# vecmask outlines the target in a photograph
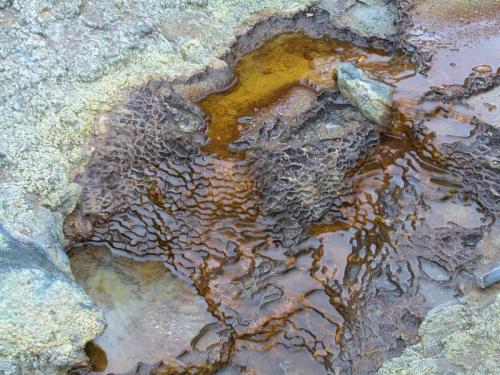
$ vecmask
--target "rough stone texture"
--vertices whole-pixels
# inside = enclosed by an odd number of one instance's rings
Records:
[[[448,144],[443,144],[441,148],[448,157],[448,162],[450,169],[454,170],[463,177],[463,182],[470,187],[472,194],[476,195],[481,203],[493,214],[497,217],[500,213],[500,179],[498,178],[500,173],[500,129],[492,126],[473,117],[471,124],[475,127],[469,139]]]
[[[292,232],[294,227],[303,231],[307,229],[307,224],[320,219],[333,205],[337,197],[348,188],[345,177],[347,173],[378,139],[378,133],[374,125],[364,118],[337,93],[325,93],[308,111],[304,111],[301,115],[283,116],[279,115],[255,126],[251,132],[245,135],[233,145],[234,149],[247,151],[259,194],[259,207],[262,213],[272,217],[282,224],[285,230]]]
[[[366,77],[362,70],[357,68],[352,63],[344,63],[336,66],[336,72],[340,91],[349,101],[356,108],[368,119],[378,124],[383,128],[387,126],[390,119],[392,107],[392,97],[394,90],[392,87],[380,82],[372,80]]]
[[[29,198],[23,195],[23,191],[18,188],[7,185],[0,185],[0,214],[1,222],[8,225],[14,231],[28,238],[39,246],[44,249],[47,259],[53,263],[59,270],[70,277],[71,273],[68,260],[64,250],[61,245],[63,236],[62,231],[62,222],[63,218],[61,214],[52,212],[46,208],[36,207],[26,210],[25,207],[34,206]]]
[[[427,99],[438,100],[446,112],[451,107],[442,102],[456,102],[465,98],[475,116],[470,124],[456,124],[455,129],[465,128],[467,134],[446,134],[446,128],[432,134],[429,129],[424,129],[425,137],[418,137],[427,160],[439,160],[458,177],[459,185],[477,197],[489,216],[498,220],[499,199],[498,194],[498,154],[500,147],[498,129],[498,89],[493,87],[498,84],[498,62],[499,20],[497,16],[500,3],[494,0],[459,0],[453,1],[419,0],[414,2],[402,1],[403,7],[398,18],[406,21],[407,26],[402,35],[403,47],[420,55],[421,66],[427,74],[427,79],[423,80],[419,77],[407,80],[398,85],[398,91],[405,92],[401,97],[419,100],[427,91]],[[485,307],[479,307],[467,301],[434,310],[423,323],[420,332],[423,342],[406,350],[402,357],[389,362],[380,369],[379,374],[481,374],[498,373],[499,349],[497,338],[499,325],[498,304],[498,294],[493,303]],[[475,270],[489,271],[498,258],[498,225],[495,221],[481,232],[482,240],[474,246],[474,233],[465,241],[473,252],[482,256],[476,261],[486,267]],[[468,289],[465,295],[487,295],[488,291],[479,292],[477,286]],[[471,271],[478,264],[468,266]],[[499,289],[492,288],[495,295]]]
[[[243,35],[260,21],[272,18],[279,27],[278,16],[289,19],[289,25],[294,22],[292,16],[310,4],[311,0],[224,1],[161,0],[94,1],[0,0],[0,181],[2,185],[0,194],[5,222],[17,231],[31,237],[37,243],[43,242],[47,233],[57,233],[59,243],[49,243],[45,249],[47,257],[66,275],[70,275],[67,260],[58,247],[61,240],[60,230],[63,216],[72,211],[81,193],[80,186],[71,182],[89,156],[88,140],[94,131],[100,132],[100,124],[94,125],[98,114],[109,109],[131,91],[156,77],[184,81],[211,68],[229,78],[227,63],[219,59],[229,54],[237,36]],[[253,48],[267,37],[283,29],[273,27],[253,42]],[[347,9],[341,0],[338,4],[336,16]],[[111,175],[107,185],[117,183]],[[370,21],[359,24],[369,27]],[[38,206],[45,206],[53,211],[48,211]],[[353,17],[365,17],[363,13]]]
[[[0,0],[0,9],[2,9],[7,8],[11,6],[13,2],[13,0]]]
[[[354,234],[356,244],[353,259],[346,268],[343,279],[330,281],[332,290],[345,290],[347,285],[359,285],[360,290],[354,313],[359,318],[351,320],[348,324],[352,337],[346,341],[344,351],[349,353],[356,374],[372,374],[374,364],[400,354],[404,348],[417,342],[419,325],[430,308],[454,299],[458,285],[471,283],[470,274],[482,255],[477,246],[489,222],[482,214],[473,221],[468,220],[477,214],[478,205],[470,205],[462,212],[455,212],[444,220],[429,219],[435,212],[452,211],[457,206],[450,201],[442,202],[441,196],[446,193],[433,191],[411,182],[399,187],[396,181],[380,192],[380,212],[385,224],[361,229]],[[405,179],[416,181],[424,177],[410,167]],[[344,297],[343,305],[350,309],[349,298]],[[376,244],[367,249],[371,237]],[[422,200],[433,206],[422,206]]]
[[[228,165],[200,155],[197,145],[173,138],[160,129],[172,107],[151,114],[138,107],[129,109],[113,134],[123,134],[115,144],[107,138],[100,161],[110,161],[108,169],[99,170],[98,162],[90,167],[98,178],[88,177],[90,188],[84,195],[84,217],[100,225],[93,239],[142,255],[152,254],[163,246],[161,255],[175,271],[196,280],[200,273],[216,270],[222,259],[231,261],[238,272],[224,269],[225,284],[217,285],[215,279],[208,299],[227,306],[214,311],[256,342],[280,324],[286,327],[275,340],[275,348],[293,345],[294,340],[304,342],[303,350],[329,364],[339,351],[329,334],[342,324],[342,318],[328,315],[332,306],[326,302],[327,309],[318,307],[320,300],[328,301],[332,295],[341,300],[353,289],[383,294],[365,312],[384,317],[383,322],[363,322],[346,330],[358,339],[367,337],[374,341],[378,349],[375,354],[369,344],[358,342],[352,358],[344,352],[342,362],[359,364],[360,373],[369,366],[358,358],[380,361],[385,355],[387,331],[399,339],[390,348],[391,356],[413,339],[412,335],[424,310],[419,294],[403,307],[398,294],[418,289],[412,272],[422,264],[434,284],[424,284],[433,290],[444,281],[444,275],[469,268],[481,230],[430,232],[411,238],[410,247],[416,250],[427,249],[431,259],[435,247],[442,251],[432,260],[402,262],[396,250],[393,259],[376,280],[376,290],[367,288],[373,281],[372,273],[360,269],[381,269],[381,261],[391,249],[386,246],[373,249],[366,237],[385,238],[379,227],[368,232],[360,230],[357,237],[356,259],[346,269],[348,285],[345,289],[328,280],[328,296],[322,291],[323,285],[310,279],[310,270],[289,263],[294,256],[313,264],[312,253],[317,247],[310,243],[295,250],[262,246],[263,222],[254,220],[259,207],[253,196],[254,181],[246,178],[246,163]],[[110,1],[94,2],[2,1],[0,6],[13,5],[0,13],[0,69],[8,73],[1,82],[0,147],[0,179],[18,187],[5,190],[17,194],[8,218],[36,233],[46,233],[42,226],[31,229],[30,216],[43,217],[24,200],[28,192],[38,195],[41,203],[63,213],[69,212],[78,198],[79,188],[70,184],[75,168],[87,156],[85,148],[97,113],[110,108],[126,91],[160,75],[167,78],[188,77],[209,65],[224,71],[227,65],[214,57],[226,53],[238,28],[247,29],[259,20],[283,11],[293,13],[305,3],[288,1]],[[331,9],[353,9],[343,18],[349,23],[365,14],[379,23],[369,29],[389,30],[394,20],[382,10],[363,12],[367,5],[381,2],[327,2]],[[276,307],[269,320],[277,325],[265,328],[262,320],[249,328],[248,322],[255,321],[256,311],[270,305]],[[146,136],[155,140],[143,149],[133,142],[137,135],[133,127],[153,124]],[[194,109],[180,105],[180,111],[198,127],[204,120]],[[229,344],[207,359],[215,358],[212,371],[226,362]],[[293,328],[302,321],[321,322],[307,331],[311,336],[305,338]],[[156,100],[146,90],[143,104],[164,105]],[[287,315],[286,301],[297,301],[296,311]],[[89,234],[84,222],[72,223],[84,236]],[[236,285],[236,294],[224,294],[224,285]],[[188,360],[179,371],[202,371],[188,367],[196,361]],[[293,285],[295,290],[279,289],[283,285]],[[228,301],[239,302],[236,312]],[[203,345],[197,355],[206,358]],[[225,343],[231,343],[232,335],[227,333]],[[163,147],[166,151],[158,156],[155,152]],[[112,151],[125,150],[114,158]],[[126,176],[123,184],[116,176]],[[222,208],[221,199],[230,204]],[[291,279],[280,280],[282,274]],[[167,367],[166,373],[177,371]]]
[[[76,167],[87,155],[86,144],[91,134],[96,114],[107,109],[131,89],[145,83],[152,77],[163,77],[171,80],[182,77],[186,78],[210,66],[219,67],[226,64],[216,58],[228,51],[236,35],[260,20],[275,14],[294,14],[310,1],[281,0],[228,2],[217,0],[205,2],[181,1],[110,1],[89,2],[78,0],[60,2],[15,0],[8,10],[0,11],[0,62],[2,72],[0,102],[2,108],[0,120],[0,150],[10,162],[3,167],[1,179],[20,186],[25,192],[39,195],[43,204],[55,209],[64,204],[65,199],[72,199],[70,183]]]
[[[307,271],[286,262],[290,255],[309,257],[319,245],[316,239],[307,240],[290,249],[280,247],[273,242],[284,242],[285,235],[282,230],[275,231],[276,222],[259,214],[260,202],[255,188],[261,185],[251,177],[249,166],[253,161],[225,160],[202,154],[195,139],[203,140],[204,118],[197,108],[182,100],[165,83],[153,82],[139,92],[131,96],[122,109],[118,108],[108,116],[103,129],[108,129],[95,143],[96,152],[85,173],[78,181],[84,188],[81,201],[67,223],[66,232],[74,238],[87,239],[139,256],[156,256],[175,272],[192,280],[209,304],[212,312],[241,336],[259,336],[267,330],[267,319],[274,317],[278,321],[289,314],[300,322],[310,315],[317,323],[313,337],[307,340],[308,347],[322,345],[326,348],[321,361],[330,361],[329,356],[339,351],[331,341],[337,326],[342,319],[331,306],[311,309],[311,303],[304,297],[314,290],[314,298],[325,302],[328,298],[318,282],[307,277]],[[285,150],[298,150],[293,164],[301,167],[294,172],[325,185],[311,195],[309,188],[298,179],[291,191],[305,210],[297,210],[291,203],[283,215],[305,222],[325,212],[332,205],[332,194],[340,190],[339,181],[369,143],[378,139],[374,126],[336,94],[327,93],[311,109],[309,95],[301,102],[307,114],[298,116],[295,124],[272,120],[266,125],[280,125],[274,128],[259,128],[283,137],[268,145],[266,153],[286,156]],[[327,168],[315,169],[316,177],[306,169],[313,165],[298,154],[303,147],[319,165]],[[293,287],[294,278],[287,281],[283,277],[299,277],[305,281],[302,288]],[[256,149],[266,144],[263,139],[254,139]],[[287,166],[285,158],[280,170],[286,178]],[[187,124],[191,133],[183,133],[180,127]],[[307,212],[306,199],[314,210]],[[275,306],[265,314],[260,313],[269,306]],[[190,357],[185,366],[189,367],[194,359]],[[233,268],[242,270],[233,276]],[[292,315],[305,309],[304,314]],[[280,340],[290,340],[283,336]]]
[[[176,202],[175,194],[179,194],[177,199],[185,196],[181,194],[182,182],[188,175],[189,165],[197,157],[201,157],[200,145],[204,143],[205,119],[201,109],[183,100],[173,92],[170,85],[162,81],[152,81],[145,88],[129,97],[123,108],[110,114],[101,123],[100,136],[95,141],[96,150],[85,172],[77,181],[84,187],[81,202],[74,215],[70,216],[65,225],[65,232],[71,239],[87,238],[98,220],[108,220],[111,216],[129,209],[144,193],[148,196],[151,203],[162,206],[173,204],[176,210],[180,208],[180,202]],[[171,203],[165,201],[164,192],[171,190],[173,194]],[[201,161],[198,173],[201,178],[206,161]],[[147,248],[154,250],[158,246],[157,242],[148,244]],[[159,185],[156,176],[165,181]],[[165,241],[172,240],[165,232]],[[147,249],[140,246],[139,254]],[[174,173],[170,168],[178,169],[178,173]],[[138,244],[133,240],[130,247]],[[186,196],[187,204],[191,198]]]
[[[500,293],[489,304],[481,307],[470,301],[464,300],[456,304],[440,306],[429,313],[419,329],[420,343],[405,350],[402,356],[385,363],[377,373],[381,375],[418,375],[431,374],[436,375],[453,373],[460,375],[471,375],[494,374],[500,373],[500,343],[498,339],[500,335],[500,321],[498,317],[500,313]]]
[[[249,160],[221,159],[202,153],[204,118],[198,108],[180,99],[167,84],[155,80],[105,117],[101,124],[102,133],[93,144],[96,150],[87,170],[77,181],[83,185],[82,199],[66,224],[67,234],[78,240],[89,240],[129,254],[163,260],[172,271],[192,281],[227,334],[223,354],[230,352],[231,366],[259,373],[285,373],[282,367],[299,355],[297,373],[328,373],[329,369],[348,374],[370,374],[383,360],[400,354],[405,346],[416,343],[418,325],[430,308],[452,298],[460,282],[469,279],[480,255],[476,248],[490,219],[479,211],[478,205],[454,196],[456,192],[454,176],[435,174],[420,166],[418,155],[406,151],[404,143],[396,151],[386,147],[369,154],[365,163],[375,169],[362,177],[378,187],[375,195],[376,207],[370,208],[369,199],[355,203],[333,197],[349,190],[346,172],[378,137],[375,125],[359,113],[337,92],[325,92],[315,100],[308,89],[297,90],[255,118],[251,128],[233,147],[248,152]],[[337,202],[352,207],[344,220],[356,220],[334,238],[336,245],[348,241],[344,264],[337,267],[336,249],[297,230],[296,221],[305,224],[322,216],[339,217]],[[135,374],[154,374],[160,367],[167,373],[181,373],[191,366],[204,368],[208,357],[201,350],[195,355],[161,365],[139,365]],[[424,183],[437,178],[450,178],[450,187]],[[228,357],[216,357],[210,371],[227,365]],[[393,157],[398,163],[377,168],[380,155],[386,160]],[[266,190],[276,190],[268,196],[283,198],[281,205],[266,200]],[[402,175],[387,179],[395,167]],[[284,101],[294,107],[280,112]]]
[[[104,322],[102,314],[80,287],[49,260],[46,250],[39,245],[28,240],[14,237],[6,227],[0,222],[0,330],[2,337],[0,344],[0,373],[5,375],[32,374],[36,375],[57,374],[65,374],[69,367],[75,363],[86,359],[83,349],[87,342],[104,330]]]
[[[74,282],[67,257],[62,245],[62,215],[40,207],[25,209],[33,205],[20,189],[7,185],[0,185],[0,235],[3,239],[1,244],[0,267],[0,330],[2,338],[0,345],[0,363],[6,364],[2,374],[47,374],[65,373],[69,366],[86,358],[83,349],[85,343],[103,331],[104,327],[104,320],[101,313],[80,287]]]
[[[347,28],[356,33],[364,37],[377,37],[389,39],[393,37],[397,34],[397,25],[395,21],[396,7],[396,3],[383,0],[370,0],[364,1],[348,0],[344,2],[346,10],[341,13],[338,18],[334,20],[334,25],[341,28]],[[319,2],[334,13],[339,11],[338,5],[331,1],[325,0]]]

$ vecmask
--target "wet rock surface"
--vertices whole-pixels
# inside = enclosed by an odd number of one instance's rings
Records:
[[[472,116],[470,123],[470,130],[468,135],[462,136],[438,136],[423,123],[419,125],[421,137],[425,139],[424,144],[426,148],[423,153],[438,155],[449,170],[460,176],[457,182],[466,186],[492,214],[497,215],[500,204],[499,183],[498,178],[500,154],[500,132],[497,128]]]
[[[375,125],[364,118],[337,93],[324,93],[305,113],[287,118],[278,116],[255,126],[251,133],[246,134],[232,145],[234,149],[239,151],[246,150],[252,174],[255,178],[259,197],[259,206],[260,212],[277,220],[292,237],[294,229],[300,234],[307,230],[308,224],[321,218],[327,211],[331,210],[337,197],[348,189],[348,185],[345,181],[346,174],[355,166],[357,161],[366,155],[370,147],[378,142],[378,131]]]
[[[470,109],[474,112],[479,119],[496,127],[500,127],[500,107],[498,104],[500,101],[500,87],[498,86],[486,92],[477,94],[473,96],[466,100],[466,103]]]
[[[425,94],[425,98],[429,100],[437,100],[445,102],[449,102],[471,97],[500,85],[500,71],[493,72],[491,66],[487,65],[483,65],[475,68],[473,72],[464,80],[463,84],[445,85],[441,87],[433,87]]]
[[[398,88],[407,97],[419,98],[423,93],[434,87],[461,85],[474,68],[488,65],[495,71],[497,67],[499,55],[496,48],[500,39],[498,31],[500,22],[496,15],[499,10],[499,4],[496,0],[476,1],[466,1],[460,0],[445,2],[433,0],[421,0],[417,1],[399,1],[399,21],[402,27],[401,44],[404,49],[414,54],[421,71],[425,73],[425,77],[420,75],[401,83]]]
[[[492,46],[498,44],[498,20],[488,16],[497,12],[498,2],[447,2],[420,1],[409,13],[414,25],[406,34],[407,42],[413,41],[422,55],[428,56],[428,75],[425,80],[409,79],[398,88],[407,96],[426,93],[418,107],[417,114],[413,113],[420,154],[425,160],[438,159],[440,164],[455,175],[455,181],[486,209],[492,221],[478,233],[482,239],[478,242],[473,232],[467,239],[468,246],[476,255],[477,265],[470,265],[469,272],[473,270],[476,276],[477,286],[459,287],[468,298],[454,305],[433,310],[419,331],[420,343],[407,349],[402,356],[386,363],[379,372],[385,374],[445,374],[451,371],[458,373],[497,373],[498,345],[490,342],[489,330],[495,331],[499,320],[488,313],[484,317],[481,313],[495,307],[499,289],[490,285],[491,290],[478,292],[477,287],[484,287],[490,274],[494,274],[498,259],[498,176],[497,163],[499,147],[494,97],[498,87],[497,54],[491,51]],[[449,11],[458,16],[450,20],[446,15]],[[495,300],[487,306],[486,296],[491,296]],[[479,306],[472,301],[482,295]],[[445,277],[440,270],[434,277]],[[428,100],[435,101],[432,105]]]
[[[303,9],[307,2],[271,1],[233,1],[28,2],[14,0],[0,3],[0,69],[18,80],[2,80],[0,131],[0,180],[9,182],[0,192],[0,202],[9,201],[4,218],[39,244],[51,230],[59,232],[63,216],[72,211],[82,192],[77,209],[65,226],[69,240],[108,246],[114,251],[163,261],[174,273],[193,284],[217,322],[201,330],[184,352],[164,359],[161,363],[137,364],[131,374],[186,373],[322,373],[371,374],[389,357],[396,356],[419,339],[418,326],[430,308],[470,291],[479,266],[496,259],[494,230],[498,207],[497,181],[498,137],[488,119],[457,111],[459,100],[495,86],[496,78],[485,69],[488,63],[495,72],[498,56],[481,52],[498,50],[498,20],[483,13],[496,14],[497,1],[476,2],[396,1],[320,1],[319,6]],[[305,53],[298,59],[315,70],[275,92],[264,103],[249,102],[243,113],[230,113],[230,141],[210,150],[215,135],[223,138],[199,108],[186,100],[227,86],[235,59],[275,34],[300,29],[315,37],[328,35],[366,45],[407,50],[428,76],[416,75],[409,61],[363,49],[353,52],[348,45],[332,44],[333,57]],[[337,90],[332,70],[348,59],[372,78],[397,85],[402,113],[395,114],[388,129],[374,138],[370,125]],[[64,347],[64,354],[35,363],[30,356],[17,359],[16,365],[32,373],[66,367],[68,358],[81,358],[80,341],[75,340],[76,348]],[[66,257],[60,255],[60,237],[41,254],[57,267],[56,278],[70,276]],[[95,123],[94,154],[85,173],[80,168],[89,155],[87,145],[97,113],[112,109]],[[81,296],[72,281],[67,283],[68,311]],[[241,134],[246,135],[237,145],[247,149],[235,154],[223,149]],[[475,353],[483,334],[471,334],[465,351]],[[299,154],[304,150],[327,167],[319,169]],[[297,96],[286,96],[290,87],[299,85],[309,88]],[[283,179],[271,184],[274,167],[264,160],[272,160]],[[277,204],[265,191],[287,192]],[[420,100],[429,89],[435,108]],[[41,260],[27,250],[26,265]],[[18,242],[8,241],[4,253],[11,254]],[[7,345],[8,357],[14,359],[16,346]],[[484,358],[496,357],[498,350],[493,347]],[[0,364],[15,372],[10,359]],[[339,136],[332,123],[348,131]],[[166,82],[173,80],[181,99]],[[336,155],[333,149],[346,147],[347,152]],[[41,211],[34,205],[45,205],[53,211]],[[71,181],[76,173],[83,188]],[[270,112],[253,113],[267,105]],[[89,372],[85,364],[75,372]],[[121,98],[132,89],[124,105]],[[49,327],[47,337],[59,329]],[[468,315],[481,309],[466,309]],[[284,71],[295,71],[291,63]]]

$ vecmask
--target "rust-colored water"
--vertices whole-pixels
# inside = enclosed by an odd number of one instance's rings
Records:
[[[117,250],[142,255],[158,256],[176,273],[191,281],[205,300],[212,315],[232,329],[235,341],[229,366],[238,374],[291,374],[370,373],[384,357],[395,355],[403,349],[396,337],[411,341],[427,307],[452,297],[452,284],[425,279],[420,269],[427,250],[413,243],[418,233],[431,234],[450,223],[479,227],[485,220],[478,205],[471,201],[456,177],[444,169],[428,144],[411,131],[411,113],[416,106],[405,104],[404,111],[395,113],[391,128],[381,138],[380,144],[349,176],[353,184],[351,194],[339,198],[342,217],[327,217],[312,226],[309,234],[322,244],[317,248],[285,249],[275,242],[266,218],[260,217],[254,183],[243,156],[234,154],[227,148],[239,135],[244,124],[240,117],[253,116],[284,98],[293,87],[304,86],[318,92],[335,87],[334,66],[350,59],[374,77],[396,85],[415,73],[406,56],[369,49],[330,39],[313,39],[301,34],[287,34],[275,38],[238,60],[235,67],[236,82],[225,91],[211,94],[199,103],[210,118],[208,133],[211,142],[188,169],[170,160],[149,168],[148,186],[137,201],[96,229],[94,241]],[[428,113],[426,121],[443,137],[468,134],[467,113],[456,108],[426,108],[418,107]],[[441,265],[430,262],[425,266],[441,272]]]
[[[318,92],[335,87],[334,66],[343,62],[352,61],[382,80],[393,83],[404,77],[414,75],[414,70],[407,57],[400,54],[392,54],[371,48],[362,48],[347,42],[327,38],[313,39],[301,34],[292,33],[278,36],[270,40],[258,49],[245,55],[238,60],[235,67],[235,81],[230,88],[218,93],[212,93],[198,103],[209,117],[208,135],[211,143],[205,147],[205,152],[212,152],[222,157],[236,156],[228,149],[228,145],[239,137],[241,128],[245,124],[238,124],[238,118],[255,116],[257,112],[275,102],[293,87],[299,85],[308,87]]]

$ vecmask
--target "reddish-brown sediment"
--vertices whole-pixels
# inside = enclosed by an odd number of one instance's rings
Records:
[[[283,245],[272,220],[260,214],[256,186],[245,157],[229,151],[228,146],[259,117],[270,117],[287,111],[290,101],[296,100],[305,105],[320,91],[336,87],[332,69],[337,62],[351,59],[373,76],[402,87],[401,94],[408,93],[414,70],[405,56],[356,47],[352,44],[325,39],[317,40],[294,34],[279,37],[241,59],[235,68],[237,82],[228,90],[207,96],[200,104],[210,118],[207,133],[210,142],[200,152],[186,145],[172,150],[170,143],[151,143],[164,155],[158,160],[154,148],[137,151],[131,146],[124,155],[109,155],[106,161],[119,164],[126,176],[118,181],[125,186],[121,202],[106,201],[96,215],[91,241],[120,252],[160,259],[177,274],[193,283],[208,304],[210,312],[220,323],[225,336],[223,349],[227,355],[210,362],[194,347],[183,357],[150,367],[152,372],[131,371],[135,373],[181,373],[193,363],[201,368],[200,373],[213,373],[225,366],[244,373],[275,374],[293,370],[303,374],[342,373],[366,374],[374,372],[383,360],[400,353],[405,346],[415,342],[419,322],[430,308],[452,298],[460,284],[468,280],[470,270],[479,256],[474,250],[484,227],[490,224],[492,215],[473,199],[457,172],[446,170],[446,159],[434,146],[440,137],[467,137],[474,126],[470,124],[471,114],[455,105],[416,103],[412,94],[401,100],[390,129],[381,136],[380,144],[347,175],[353,189],[338,198],[333,210],[311,226],[308,237],[290,247]],[[159,123],[145,118],[151,136],[162,130]],[[436,134],[413,132],[417,119]],[[134,115],[121,120],[121,127],[138,120]],[[107,140],[105,151],[119,146],[112,140]],[[458,74],[445,80],[462,82],[464,77]],[[420,77],[426,87],[434,80]]]

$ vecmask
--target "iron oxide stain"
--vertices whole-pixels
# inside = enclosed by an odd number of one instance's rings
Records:
[[[292,246],[283,246],[274,222],[260,213],[256,186],[244,154],[237,154],[228,148],[258,116],[272,116],[285,109],[295,89],[302,87],[316,94],[335,89],[334,67],[338,62],[352,61],[376,78],[396,85],[413,76],[415,69],[406,56],[358,47],[352,44],[328,39],[313,39],[301,34],[284,34],[238,60],[235,69],[236,82],[227,90],[209,95],[198,104],[209,117],[207,132],[209,144],[195,148],[179,136],[180,142],[162,141],[162,114],[151,116],[147,109],[158,87],[131,101],[129,116],[117,120],[116,132],[124,130],[122,142],[130,147],[122,154],[105,155],[117,145],[109,139],[90,170],[99,175],[105,162],[119,164],[121,192],[117,200],[113,180],[97,194],[90,189],[83,194],[88,203],[87,215],[92,217],[94,229],[86,241],[107,246],[117,252],[162,260],[172,272],[192,283],[207,303],[208,310],[222,326],[226,355],[211,361],[199,353],[210,353],[210,346],[188,346],[184,355],[151,366],[141,365],[129,374],[173,374],[197,368],[202,373],[215,373],[223,368],[241,374],[372,374],[384,359],[399,354],[405,346],[415,342],[419,323],[431,307],[452,298],[462,277],[477,256],[469,251],[480,238],[481,229],[491,221],[486,211],[473,199],[457,174],[446,169],[444,157],[432,146],[436,137],[468,136],[469,116],[453,106],[445,110],[427,108],[428,104],[401,100],[390,129],[380,137],[380,144],[349,173],[352,190],[337,198],[336,209],[311,226],[308,236]],[[437,134],[415,134],[416,113],[438,130]],[[195,109],[176,107],[175,112],[195,123],[201,118]],[[137,136],[146,141],[137,146],[133,144]],[[203,330],[199,342],[210,335]]]
[[[314,39],[299,33],[292,33],[277,36],[268,41],[260,48],[243,56],[237,60],[234,70],[235,80],[231,87],[219,93],[212,93],[198,103],[209,118],[207,134],[211,142],[203,149],[207,152],[211,152],[223,157],[233,157],[238,156],[227,148],[229,144],[239,138],[241,129],[245,124],[244,118],[251,119],[262,110],[271,105],[284,96],[295,86],[305,86],[317,92],[335,88],[336,84],[334,69],[337,64],[347,61],[355,62],[366,71],[373,73],[375,77],[393,84],[406,76],[414,75],[414,69],[408,57],[399,53],[391,54],[382,50],[360,47],[348,42],[328,38]]]

